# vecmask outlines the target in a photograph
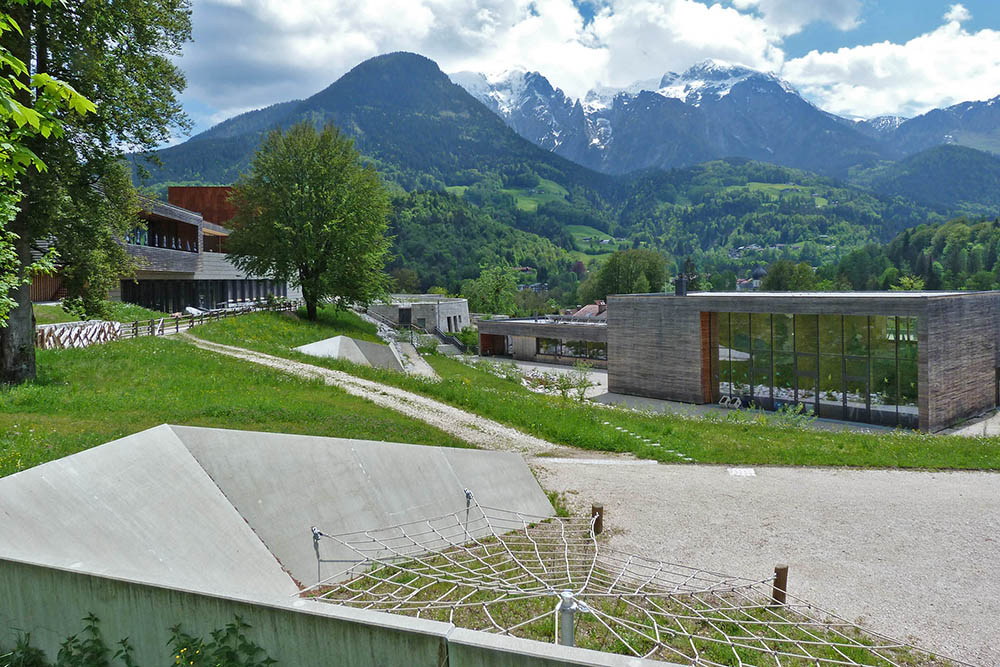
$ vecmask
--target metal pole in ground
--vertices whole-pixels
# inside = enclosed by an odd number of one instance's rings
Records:
[[[558,644],[571,647],[575,645],[575,636],[574,619],[575,613],[579,608],[578,604],[572,592],[567,590],[560,593],[560,600],[557,608],[559,615]]]

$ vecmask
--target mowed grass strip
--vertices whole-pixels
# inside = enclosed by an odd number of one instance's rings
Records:
[[[82,349],[38,351],[38,380],[19,386],[0,389],[0,477],[163,423],[392,441],[419,444],[462,447],[468,444],[434,427],[350,395],[339,389],[201,349],[180,340],[157,338],[140,338]]]
[[[157,319],[170,316],[168,314],[148,309],[137,305],[121,302],[111,302],[109,320],[114,321],[128,323],[139,320]],[[77,318],[64,310],[61,305],[44,305],[34,304],[33,310],[36,321],[36,325],[40,325],[81,321]]]
[[[512,381],[472,368],[458,360],[434,356],[426,358],[443,379],[437,382],[339,361],[302,355],[290,349],[305,342],[300,334],[307,333],[317,340],[337,333],[290,319],[291,326],[300,330],[288,343],[282,328],[273,326],[277,313],[261,313],[199,327],[194,334],[212,341],[239,346],[350,373],[422,394],[515,427],[550,441],[592,450],[630,452],[639,456],[667,462],[684,462],[686,456],[695,462],[740,465],[789,465],[903,468],[1000,470],[1000,439],[929,435],[909,431],[837,432],[818,430],[763,413],[733,412],[714,418],[651,414],[537,394]],[[342,313],[341,318],[357,317]]]

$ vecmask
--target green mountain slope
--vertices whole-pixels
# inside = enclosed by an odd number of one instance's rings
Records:
[[[324,90],[300,102],[290,102],[243,114],[179,145],[157,152],[163,166],[150,168],[150,182],[178,181],[231,182],[246,168],[264,133],[274,128],[308,120],[318,124],[332,122],[355,139],[357,149],[375,162],[383,176],[406,189],[425,189],[470,184],[480,181],[485,173],[516,174],[528,169],[565,187],[609,188],[612,180],[537,147],[512,131],[495,115],[446,77],[432,60],[412,53],[392,53],[364,61]]]
[[[943,145],[928,149],[897,162],[885,164],[856,173],[852,178],[852,183],[886,196],[901,196],[954,211],[977,215],[997,215],[1000,211],[1000,158],[988,153],[959,145]]]

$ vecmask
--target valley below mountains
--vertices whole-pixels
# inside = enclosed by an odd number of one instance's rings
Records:
[[[395,191],[392,221],[395,260],[390,268],[415,270],[421,290],[434,285],[454,289],[486,264],[503,263],[528,269],[522,280],[571,290],[575,279],[616,249],[646,247],[665,253],[675,266],[689,256],[706,272],[742,274],[780,258],[820,266],[867,244],[886,244],[906,228],[943,222],[956,216],[993,217],[1000,212],[1000,159],[990,151],[1000,150],[1000,103],[971,102],[910,119],[886,117],[859,122],[829,114],[802,98],[792,86],[771,74],[713,62],[622,89],[594,89],[581,100],[570,99],[538,73],[518,71],[492,77],[466,71],[446,76],[433,61],[412,53],[391,53],[364,61],[318,94],[235,116],[175,146],[156,151],[157,164],[132,156],[149,171],[138,183],[160,195],[170,184],[230,184],[245,170],[265,134],[300,122],[336,124]]]

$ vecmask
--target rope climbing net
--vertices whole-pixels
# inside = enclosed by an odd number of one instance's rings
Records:
[[[305,590],[301,595],[331,603],[450,622],[461,627],[653,659],[697,665],[867,665],[876,666],[947,665],[955,664],[897,641],[867,631],[774,587],[773,577],[757,580],[730,577],[697,568],[660,562],[610,549],[597,541],[592,520],[583,518],[547,518],[481,506],[468,494],[468,509],[438,517],[379,529],[332,535],[313,528],[314,547],[321,563],[341,563],[345,567]]]

